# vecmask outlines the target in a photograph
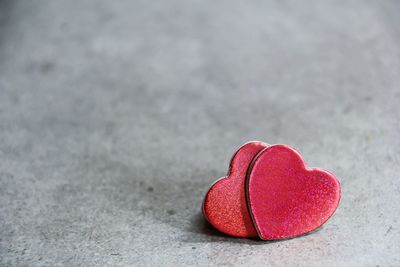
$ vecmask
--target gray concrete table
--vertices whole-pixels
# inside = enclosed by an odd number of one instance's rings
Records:
[[[23,1],[0,0],[0,266],[137,266],[240,265],[263,266],[400,266],[400,2],[395,1],[131,1]],[[323,167],[337,174],[342,184],[342,202],[337,212],[322,230],[303,237],[277,242],[230,238],[220,234],[204,222],[200,212],[201,201],[209,185],[225,173],[231,155],[242,143],[254,139],[274,143],[286,143],[300,150],[310,166]]]

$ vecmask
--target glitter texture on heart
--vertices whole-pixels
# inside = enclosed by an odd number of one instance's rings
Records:
[[[274,145],[264,150],[258,154],[250,167],[247,182],[247,195],[249,208],[256,228],[260,238],[266,240],[274,240],[294,237],[305,234],[316,229],[328,220],[336,210],[340,199],[340,184],[333,174],[318,168],[307,169],[301,155],[296,151],[288,146],[282,145]]]
[[[238,237],[258,237],[264,240],[276,240],[295,237],[315,230],[327,221],[334,213],[339,203],[340,197],[340,184],[332,173],[318,168],[307,169],[303,159],[297,151],[287,145],[277,145],[269,146],[263,142],[254,141],[243,145],[235,154],[231,161],[228,175],[222,178],[213,184],[207,193],[203,203],[203,213],[206,219],[218,230],[228,235]]]
[[[208,191],[203,203],[203,213],[205,218],[217,229],[222,232],[231,236],[240,237],[256,237],[257,233],[253,225],[248,209],[246,201],[245,185],[246,175],[248,167],[255,156],[259,152],[265,148],[267,144],[257,141],[247,143],[238,149],[231,160],[228,175],[215,182]]]

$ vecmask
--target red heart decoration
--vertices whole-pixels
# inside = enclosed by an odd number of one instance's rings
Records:
[[[284,145],[275,145],[267,148],[262,151],[256,156],[249,169],[246,186],[247,197],[250,213],[259,236],[262,240],[275,240],[289,238],[305,234],[314,230],[323,224],[332,216],[338,205],[340,198],[340,184],[334,175],[324,170],[315,168],[307,169],[301,155],[293,149]]]
[[[249,166],[254,157],[263,149],[268,145],[264,143],[255,141],[246,144],[239,148],[231,160],[228,175],[215,182],[208,191],[203,202],[203,213],[206,219],[216,228],[220,231],[231,236],[242,237],[256,237],[257,233],[253,225],[248,209],[245,190],[246,173]]]

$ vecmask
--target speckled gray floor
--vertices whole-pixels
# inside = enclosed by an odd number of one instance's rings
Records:
[[[22,1],[0,0],[0,266],[144,266],[233,265],[270,266],[400,266],[400,260],[400,1],[177,1]],[[300,150],[310,166],[323,167],[337,174],[342,184],[342,200],[338,211],[321,230],[303,237],[279,242],[265,242],[224,237],[205,224],[200,213],[201,201],[209,185],[226,172],[229,159],[239,145],[253,139],[274,143],[286,143]]]

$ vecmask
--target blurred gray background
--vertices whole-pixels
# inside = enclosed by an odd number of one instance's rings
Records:
[[[165,265],[340,266],[400,266],[400,260],[400,1],[394,1],[114,1],[22,1],[0,0],[0,266],[150,266]],[[249,140],[261,140],[270,143],[286,143],[300,150],[310,166],[319,166],[334,172],[342,183],[342,202],[337,212],[321,230],[303,237],[277,242],[230,238],[219,234],[204,222],[200,213],[201,201],[211,183],[226,173],[230,157],[239,146]]]

